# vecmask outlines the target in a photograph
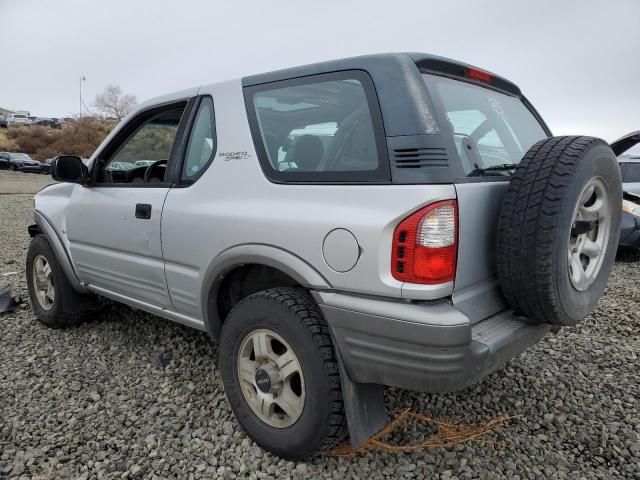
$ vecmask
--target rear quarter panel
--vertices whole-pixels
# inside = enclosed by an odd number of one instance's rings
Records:
[[[316,269],[334,289],[348,292],[401,298],[403,284],[392,277],[390,268],[392,233],[397,223],[411,212],[429,203],[455,197],[454,185],[299,185],[271,183],[264,175],[259,164],[248,125],[240,81],[234,81],[202,88],[199,93],[213,96],[216,117],[217,151],[215,160],[196,183],[186,188],[174,188],[169,192],[163,212],[162,239],[168,285],[175,306],[180,312],[201,318],[201,299],[199,294],[206,270],[222,252],[237,245],[254,244],[274,246],[304,260]],[[360,257],[354,268],[344,273],[335,272],[325,263],[322,247],[325,236],[335,228],[345,228],[355,236],[360,247]],[[419,286],[411,290],[410,297],[425,299],[439,298],[452,294],[453,284]],[[245,159],[227,160],[221,153],[246,152]]]

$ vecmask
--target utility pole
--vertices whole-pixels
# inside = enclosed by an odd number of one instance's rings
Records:
[[[79,86],[79,118],[82,118],[82,103],[83,105],[82,96],[82,82],[85,81],[86,81],[86,77],[84,75],[80,77]]]

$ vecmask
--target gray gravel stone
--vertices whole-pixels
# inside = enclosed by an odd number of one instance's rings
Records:
[[[297,478],[348,478],[368,480],[383,478],[546,479],[640,479],[640,265],[638,256],[619,257],[606,293],[596,311],[582,324],[551,335],[479,384],[456,393],[434,395],[395,389],[385,391],[388,409],[395,412],[407,407],[434,418],[482,422],[503,414],[520,416],[493,437],[499,445],[471,443],[448,449],[399,454],[380,451],[362,453],[352,458],[315,457],[298,464],[283,461],[258,448],[240,429],[225,400],[214,361],[218,350],[205,334],[120,305],[110,305],[86,322],[64,330],[49,330],[36,321],[27,300],[25,308],[0,317],[0,478],[72,479],[169,478],[241,478],[264,479]],[[20,270],[20,274],[0,279],[12,282],[16,294],[27,296],[23,267],[29,240],[26,227],[31,221],[31,195],[0,195],[0,272]],[[421,441],[428,429],[412,424],[394,435],[394,442]]]

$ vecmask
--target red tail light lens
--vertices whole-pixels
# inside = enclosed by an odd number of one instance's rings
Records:
[[[455,277],[457,250],[457,202],[453,200],[447,200],[428,205],[405,219],[395,228],[392,249],[392,263],[391,268],[393,277],[398,280],[411,283],[436,284],[453,281]]]
[[[465,76],[469,78],[487,83],[490,83],[493,79],[495,75],[491,73],[471,66],[466,69]]]

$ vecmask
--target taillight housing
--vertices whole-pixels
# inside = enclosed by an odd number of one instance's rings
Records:
[[[453,281],[455,277],[457,253],[458,219],[456,200],[447,200],[431,204],[417,211],[399,223],[394,232],[392,247],[391,271],[394,278],[404,282],[424,284],[438,284]]]
[[[494,78],[494,74],[490,72],[477,68],[478,67],[469,66],[465,72],[465,76],[472,79],[483,82],[487,83],[491,83]]]

